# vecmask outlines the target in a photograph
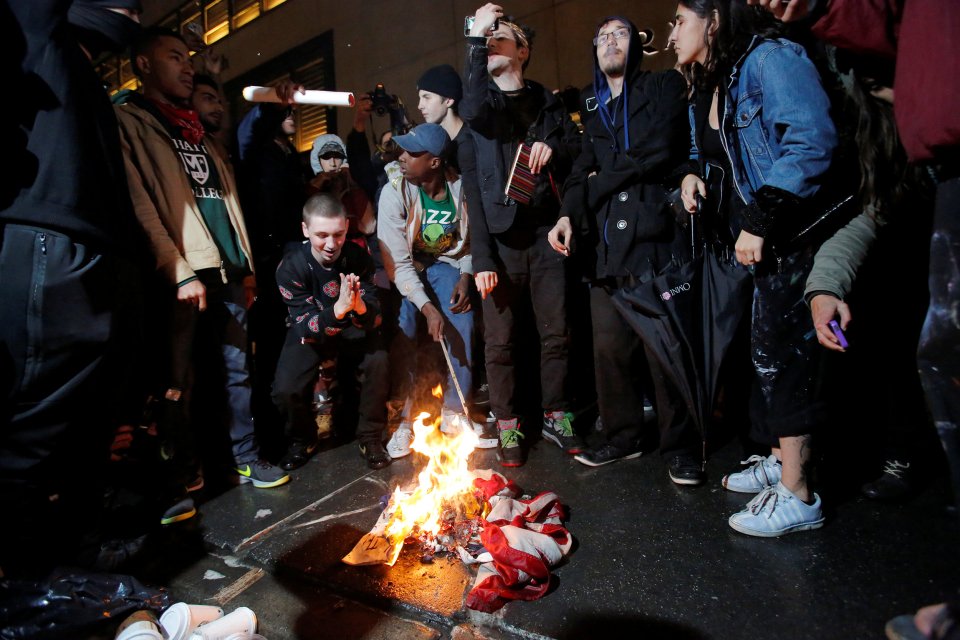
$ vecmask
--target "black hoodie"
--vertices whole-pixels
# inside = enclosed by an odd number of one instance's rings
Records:
[[[0,195],[0,222],[35,226],[64,233],[77,241],[104,248],[122,248],[129,251],[137,230],[124,171],[117,122],[102,83],[77,41],[77,32],[66,20],[71,3],[57,0],[5,1],[0,6],[0,27],[2,31],[4,82],[14,88],[6,103],[14,113],[5,120],[3,136],[7,170]]]
[[[690,139],[687,105],[687,85],[677,71],[650,72],[642,71],[643,44],[635,26],[625,18],[614,16],[601,21],[597,30],[612,20],[619,20],[632,29],[621,95],[611,101],[606,77],[599,67],[596,47],[591,47],[595,71],[594,92],[585,102],[595,110],[586,120],[582,150],[565,185],[562,214],[570,217],[580,241],[577,251],[594,277],[642,277],[663,267],[672,258],[683,258],[686,247],[678,228],[666,205],[668,191],[675,186],[677,167],[685,166],[689,151]]]

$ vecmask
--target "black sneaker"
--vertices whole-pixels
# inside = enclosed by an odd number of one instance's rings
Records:
[[[487,407],[489,404],[489,387],[487,383],[483,383],[474,393],[473,398],[473,405],[476,407]]]
[[[503,467],[518,467],[523,465],[525,461],[523,451],[519,441],[524,437],[519,428],[518,420],[516,418],[509,420],[498,420],[497,425],[499,437],[498,448],[498,456]]]
[[[361,455],[365,457],[368,467],[372,469],[381,469],[390,465],[392,460],[382,443],[378,439],[365,442],[360,442],[359,447]]]
[[[251,483],[257,488],[271,488],[279,486],[289,482],[290,478],[288,474],[283,470],[262,459],[259,459],[252,462],[238,465],[234,468],[239,475],[240,484]]]
[[[199,491],[203,489],[205,485],[204,477],[203,477],[202,473],[198,473],[186,486],[186,491],[190,493]]]
[[[161,525],[169,525],[183,521],[194,517],[197,513],[194,501],[189,496],[185,496],[176,500],[171,506],[164,511],[161,517]]]
[[[689,486],[694,486],[702,484],[706,479],[701,462],[692,455],[688,454],[682,454],[672,457],[668,465],[668,473],[670,478],[675,484]]]
[[[593,467],[597,467],[621,460],[625,460],[637,458],[643,455],[643,451],[639,449],[625,449],[610,443],[608,443],[586,450],[579,454],[574,456],[575,460],[585,465]]]
[[[317,442],[309,443],[303,443],[295,442],[290,444],[286,453],[277,465],[287,471],[294,470],[301,467],[308,462],[317,450],[319,446]]]
[[[568,412],[560,411],[544,412],[542,436],[557,445],[565,452],[572,455],[582,453],[585,448],[583,441],[574,431],[572,426],[573,414]]]
[[[910,463],[896,460],[886,460],[882,475],[876,480],[862,486],[862,492],[866,497],[876,500],[896,500],[901,499],[909,495],[913,488]]]

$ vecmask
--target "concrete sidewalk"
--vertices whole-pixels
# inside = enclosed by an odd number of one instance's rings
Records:
[[[292,483],[272,491],[239,485],[203,503],[195,531],[203,539],[188,563],[162,577],[176,599],[199,603],[218,602],[228,611],[239,605],[251,607],[260,616],[260,632],[270,640],[328,638],[606,637],[623,634],[647,638],[736,638],[774,636],[781,640],[816,638],[879,638],[888,618],[955,595],[960,584],[957,519],[947,513],[945,493],[936,485],[905,505],[882,505],[838,491],[822,491],[828,519],[824,529],[773,539],[755,539],[734,532],[725,520],[751,497],[723,491],[718,480],[737,465],[740,447],[731,443],[710,459],[706,486],[682,489],[669,482],[663,462],[655,455],[593,469],[579,464],[548,442],[536,441],[524,467],[504,472],[528,493],[554,490],[571,511],[568,527],[577,541],[567,562],[556,570],[557,587],[541,601],[511,603],[492,616],[468,610],[462,605],[474,575],[454,557],[423,565],[415,551],[404,551],[395,567],[349,567],[339,561],[378,519],[381,498],[416,476],[416,456],[410,456],[381,471],[368,471],[353,442],[322,452],[294,474]],[[472,467],[500,470],[494,450],[473,453]]]

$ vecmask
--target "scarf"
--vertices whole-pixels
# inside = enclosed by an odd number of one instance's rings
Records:
[[[156,106],[166,119],[174,126],[180,128],[180,132],[184,139],[191,144],[195,145],[199,144],[205,134],[205,131],[199,119],[199,115],[195,110],[176,107],[167,103],[151,100],[151,103]]]

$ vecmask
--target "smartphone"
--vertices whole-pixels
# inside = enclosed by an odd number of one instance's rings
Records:
[[[840,346],[845,349],[849,347],[849,344],[839,324],[836,320],[832,320],[829,324],[830,328],[838,339]]]
[[[466,16],[464,22],[464,33],[465,37],[469,37],[472,28],[475,21],[475,16]],[[494,22],[492,29],[494,32],[499,26],[499,19],[497,18]]]

